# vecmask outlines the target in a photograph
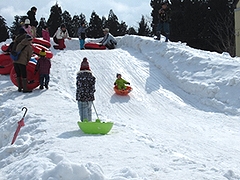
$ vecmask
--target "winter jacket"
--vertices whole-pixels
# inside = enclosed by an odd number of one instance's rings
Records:
[[[11,52],[16,51],[17,46],[24,38],[25,40],[26,34],[27,33],[25,33],[17,35],[14,41],[14,43],[12,47]]]
[[[117,78],[114,84],[115,85],[117,86],[119,90],[126,89],[126,88],[125,84],[129,84],[130,83],[125,80],[121,78],[119,78],[121,79]]]
[[[59,27],[54,35],[54,37],[55,35],[57,39],[64,39],[69,38],[68,30],[66,28],[66,30],[64,33],[60,27]]]
[[[117,42],[113,36],[109,33],[108,33],[104,36],[103,40],[100,41],[100,43],[101,43],[107,47],[109,49],[114,49],[117,44]]]
[[[37,61],[37,62],[36,66],[35,71],[38,71],[40,75],[43,74],[50,74],[51,62],[48,58],[44,57],[40,57]]]
[[[169,8],[163,9],[165,8],[161,8],[159,11],[158,16],[159,23],[168,22],[170,22],[170,9]]]
[[[50,42],[50,36],[49,31],[48,31],[44,29],[42,29],[42,36],[44,40],[46,40]]]
[[[76,94],[76,100],[79,101],[85,102],[90,101],[94,101],[95,99],[94,95],[95,89],[95,84],[96,80],[94,76],[93,76],[91,71],[87,70],[81,70],[77,73],[76,82],[76,87],[77,85]]]
[[[32,46],[30,41],[27,40],[29,39],[24,38],[17,46],[16,51],[18,52],[22,51],[21,52],[17,61],[14,61],[14,63],[23,64],[23,65],[27,65],[30,60],[33,53]]]
[[[36,27],[37,27],[38,23],[35,17],[36,13],[33,11],[30,10],[27,12],[28,18],[30,21],[30,25]]]
[[[82,26],[81,25],[78,29],[78,35],[79,39],[83,39],[83,40],[86,38],[86,34],[85,30],[86,32],[86,27]]]

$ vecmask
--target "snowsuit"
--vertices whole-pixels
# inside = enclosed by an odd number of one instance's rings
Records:
[[[117,42],[113,36],[109,33],[108,32],[100,42],[101,43],[107,47],[109,49],[114,49],[117,44]]]
[[[165,8],[161,8],[159,11],[158,18],[157,33],[156,33],[158,41],[159,39],[160,41],[161,33],[162,31],[165,34],[166,38],[165,42],[167,42],[169,37],[170,31],[169,23],[170,21],[170,10],[169,8],[163,9]]]
[[[42,29],[42,36],[44,40],[46,40],[50,42],[50,36],[49,31],[48,31],[44,29]]]
[[[67,29],[65,31],[61,31],[63,30],[59,27],[55,34],[54,33],[53,39],[54,37],[54,42],[59,45],[54,45],[55,50],[56,49],[58,49],[62,50],[66,48],[65,41],[66,38],[69,38],[69,35]]]
[[[76,94],[76,99],[78,102],[78,106],[80,118],[81,122],[82,121],[85,119],[89,120],[87,121],[92,121],[92,106],[93,102],[95,99],[94,95],[95,91],[95,84],[96,80],[91,71],[87,70],[81,70],[77,73],[76,82],[76,87],[77,85]]]
[[[78,29],[78,35],[80,43],[80,49],[84,49],[85,40],[86,36],[86,31],[85,33],[86,27],[82,26],[81,25]]]
[[[126,84],[131,84],[125,80],[121,78],[117,78],[114,84],[115,85],[116,85],[119,90],[126,89],[125,83]]]
[[[49,79],[50,81],[49,73],[50,75],[51,62],[48,58],[44,57],[40,57],[37,61],[36,67],[34,72],[39,71],[40,77],[40,88],[42,89],[44,85],[48,90]]]

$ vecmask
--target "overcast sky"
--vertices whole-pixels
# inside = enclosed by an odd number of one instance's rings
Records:
[[[150,4],[150,0],[57,0],[59,1],[53,0],[41,0],[37,1],[29,0],[0,0],[0,15],[5,19],[8,26],[11,26],[15,15],[19,15],[21,16],[26,15],[26,13],[32,6],[36,6],[38,8],[36,16],[38,22],[42,16],[47,20],[50,14],[50,8],[58,2],[62,9],[62,11],[66,10],[72,15],[70,16],[79,15],[82,13],[86,16],[87,23],[93,11],[94,10],[100,17],[105,16],[107,19],[109,12],[111,8],[115,14],[118,18],[119,22],[124,21],[128,26],[132,26],[136,28],[138,27],[138,23],[141,19],[143,14],[147,19],[151,18],[151,12],[152,10]]]

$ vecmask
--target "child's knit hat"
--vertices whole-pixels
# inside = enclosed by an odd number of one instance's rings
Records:
[[[45,57],[46,55],[46,53],[44,49],[42,49],[39,53],[40,56]]]
[[[89,64],[86,57],[84,57],[82,63],[81,61],[81,65],[80,70],[90,70]]]

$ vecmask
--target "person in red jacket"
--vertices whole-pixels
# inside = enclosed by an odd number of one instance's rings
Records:
[[[46,53],[44,49],[42,49],[39,53],[40,58],[37,61],[36,67],[35,70],[35,74],[38,70],[39,71],[40,79],[40,89],[43,89],[45,85],[46,90],[47,89],[49,88],[48,86],[50,78],[49,74],[50,74],[51,63],[50,59],[46,58]]]

